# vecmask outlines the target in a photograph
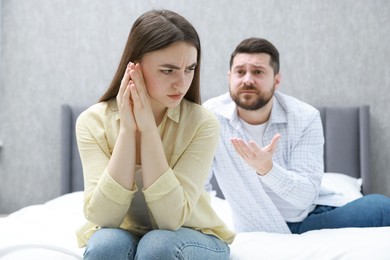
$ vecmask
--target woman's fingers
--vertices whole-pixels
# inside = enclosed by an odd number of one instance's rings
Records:
[[[140,102],[140,98],[138,92],[138,90],[136,86],[132,81],[129,85],[129,90],[131,94],[131,98],[133,106],[137,107],[137,108],[141,106]]]
[[[141,102],[146,102],[148,95],[142,71],[140,65],[141,64],[133,64],[133,62],[130,66],[130,75],[136,87]]]
[[[130,110],[132,105],[131,94],[131,87],[130,87],[132,83],[131,84],[131,80],[128,85],[125,88],[125,90],[123,94],[123,99],[126,103],[127,101],[130,106]]]
[[[150,102],[150,98],[147,91],[143,75],[141,68],[139,64],[130,63],[129,67],[130,71],[129,71],[131,79],[131,84],[129,84],[130,90],[130,95],[132,103],[132,110],[134,117],[135,123],[136,121],[138,131],[142,132],[147,131],[151,129],[156,126],[151,105]]]
[[[119,88],[118,93],[116,98],[120,116],[120,120],[121,128],[136,131],[137,127],[134,117],[133,113],[133,109],[131,89],[131,85],[135,85],[131,79],[130,74],[130,63],[126,69],[125,73],[121,81],[121,84]]]
[[[118,93],[118,95],[122,96],[129,82],[130,78],[130,71],[129,64],[126,69],[123,77],[121,81],[121,83]]]
[[[129,95],[128,97],[124,97],[124,93],[125,93],[128,87],[130,79],[130,71],[129,64],[126,69],[120,85],[116,99],[119,107],[123,106],[123,104],[125,104],[128,99],[129,101]]]

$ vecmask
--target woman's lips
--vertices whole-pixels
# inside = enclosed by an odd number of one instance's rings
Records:
[[[168,97],[172,99],[177,100],[181,99],[183,96],[183,94],[176,94],[172,95],[168,95]]]

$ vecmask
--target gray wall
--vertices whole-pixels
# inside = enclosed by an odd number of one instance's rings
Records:
[[[155,8],[166,8],[179,12],[192,22],[200,34],[203,50],[202,84],[203,100],[227,91],[226,75],[230,53],[240,40],[251,36],[259,36],[271,40],[280,51],[282,79],[281,90],[314,105],[355,105],[366,104],[371,106],[372,170],[375,178],[373,188],[375,192],[390,195],[390,175],[387,167],[390,156],[390,91],[390,2],[386,0],[367,1],[363,0],[302,0],[294,1],[274,0],[220,1],[198,0],[189,1],[101,0],[90,1],[84,0],[2,0],[0,51],[2,68],[0,95],[0,140],[4,140],[4,146],[0,152],[0,213],[8,213],[30,204],[40,203],[59,195],[60,189],[60,107],[61,103],[80,104],[93,104],[107,87],[116,68],[130,28],[135,19],[145,11]]]

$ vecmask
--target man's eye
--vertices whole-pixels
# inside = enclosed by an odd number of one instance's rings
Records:
[[[165,74],[169,74],[172,73],[173,70],[171,69],[164,69],[166,70],[161,70],[161,72]]]
[[[265,72],[261,70],[257,70],[256,69],[255,74],[263,74]]]

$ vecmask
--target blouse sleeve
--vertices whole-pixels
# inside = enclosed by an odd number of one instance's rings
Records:
[[[104,125],[98,115],[87,110],[80,115],[76,122],[76,137],[83,169],[85,191],[84,192],[84,216],[91,222],[102,227],[119,227],[125,216],[136,191],[130,191],[119,185],[109,174],[107,170],[107,166],[111,156],[111,154],[106,136]]]
[[[148,207],[157,225],[161,229],[166,229],[175,230],[184,225],[191,216],[198,201],[202,193],[205,192],[204,185],[211,167],[212,160],[219,140],[219,124],[216,118],[212,115],[208,113],[203,113],[199,118],[193,117],[184,122],[179,122],[183,125],[179,129],[179,133],[173,137],[176,141],[175,148],[171,161],[171,167],[154,183],[146,189],[143,190]],[[193,123],[199,121],[196,126]]]

